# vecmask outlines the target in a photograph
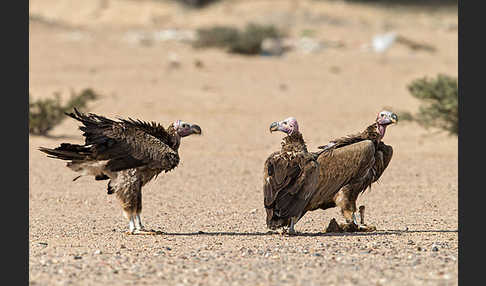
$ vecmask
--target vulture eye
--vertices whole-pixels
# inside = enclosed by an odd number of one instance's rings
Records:
[[[187,124],[183,124],[182,126],[183,128],[187,128],[189,126]]]

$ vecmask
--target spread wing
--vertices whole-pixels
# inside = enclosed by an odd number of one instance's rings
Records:
[[[264,205],[267,210],[267,225],[272,228],[288,224],[289,217],[300,217],[307,203],[313,194],[317,186],[318,166],[311,153],[303,152],[298,153],[291,159],[278,151],[269,156],[264,165]]]
[[[79,128],[84,132],[85,142],[84,146],[66,143],[55,149],[40,148],[42,151],[54,157],[75,162],[86,161],[101,161],[108,160],[105,168],[111,171],[118,171],[135,167],[146,166],[167,171],[178,165],[179,157],[177,152],[169,147],[168,143],[169,136],[160,125],[148,124],[140,121],[128,120],[116,121],[94,114],[85,115],[75,109],[74,113],[66,114],[84,124]]]
[[[330,202],[339,189],[345,185],[351,183],[357,183],[371,177],[370,173],[375,162],[374,156],[375,150],[374,143],[370,140],[366,140],[332,150],[320,152],[317,158],[320,170],[318,187],[320,196],[322,196],[321,201]]]

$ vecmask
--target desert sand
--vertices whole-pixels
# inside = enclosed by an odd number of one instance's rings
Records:
[[[377,226],[376,232],[351,234],[323,233],[331,218],[344,221],[337,208],[307,213],[296,226],[296,237],[267,232],[263,203],[263,163],[269,154],[279,149],[282,134],[268,132],[269,123],[291,116],[296,117],[309,149],[313,150],[334,138],[364,130],[382,109],[417,112],[420,102],[411,96],[406,87],[414,79],[425,76],[434,77],[439,73],[457,76],[458,62],[457,9],[418,8],[394,9],[331,1],[221,1],[202,10],[191,10],[166,1],[39,1],[30,0],[29,89],[32,99],[49,97],[58,91],[65,100],[72,90],[93,89],[103,96],[89,104],[89,111],[110,117],[135,118],[167,124],[179,119],[200,124],[204,135],[184,138],[179,151],[181,163],[174,171],[161,175],[144,187],[142,219],[146,227],[162,231],[162,235],[136,236],[125,234],[128,224],[115,197],[106,194],[106,182],[83,177],[74,182],[75,173],[65,167],[65,162],[48,158],[37,147],[55,147],[62,142],[82,143],[83,139],[75,121],[68,118],[52,130],[49,137],[30,135],[29,140],[29,285],[458,285],[458,138],[437,130],[427,130],[415,123],[402,121],[388,129],[384,141],[394,147],[393,159],[381,179],[359,198],[358,204],[367,206],[367,223]],[[289,37],[296,39],[306,33],[325,44],[321,50],[309,53],[294,48],[280,57],[242,56],[215,49],[194,49],[187,42],[157,38],[158,32],[169,29],[191,30],[216,24],[242,26],[251,21],[275,24],[288,32]],[[395,43],[382,55],[366,49],[374,35],[391,32],[435,46],[436,52],[417,50]]]

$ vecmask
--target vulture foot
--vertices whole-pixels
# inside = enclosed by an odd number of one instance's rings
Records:
[[[325,231],[327,233],[333,233],[354,232],[369,232],[376,231],[376,227],[371,225],[356,224],[353,222],[341,224],[338,224],[335,218],[332,218],[328,226]]]
[[[375,226],[371,225],[359,225],[358,230],[358,231],[363,232],[369,232],[376,231],[377,228]]]
[[[355,232],[359,231],[359,226],[353,222],[349,223],[343,224],[341,226],[343,230],[343,232]]]
[[[288,232],[289,235],[296,235],[296,234],[295,227],[294,229],[296,222],[299,220],[295,217],[292,217],[291,219],[290,226]]]
[[[291,236],[293,236],[297,234],[298,233],[294,230],[296,229],[289,229],[288,231],[288,235]]]
[[[296,233],[295,229],[287,228],[289,229],[285,228],[281,228],[276,232],[282,236],[288,235],[289,236],[296,235]]]

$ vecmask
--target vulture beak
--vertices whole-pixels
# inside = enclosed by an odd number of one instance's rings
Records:
[[[277,122],[273,122],[270,126],[270,133],[275,132],[273,131],[278,131],[279,125],[279,123]]]
[[[377,118],[377,123],[384,126],[397,123],[398,122],[398,118],[397,114],[390,112],[383,113],[382,111]]]
[[[194,124],[191,125],[191,130],[193,134],[197,134],[200,135],[202,134],[202,130],[201,129],[198,125]]]

